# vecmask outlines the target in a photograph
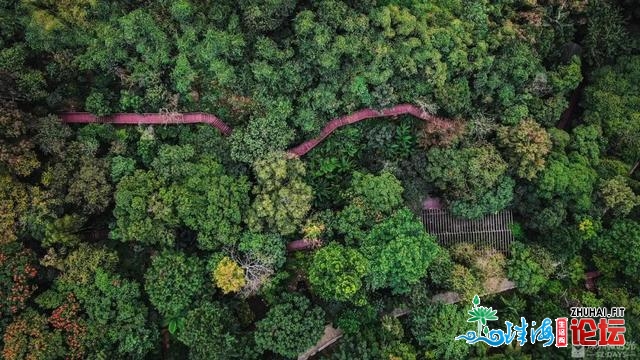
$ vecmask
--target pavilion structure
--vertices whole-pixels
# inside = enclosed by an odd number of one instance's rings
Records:
[[[513,223],[513,217],[511,211],[503,211],[493,214],[491,214],[479,219],[465,219],[454,216],[449,211],[444,208],[441,199],[429,197],[423,203],[422,218],[426,231],[430,234],[436,236],[438,241],[441,246],[448,247],[464,242],[472,243],[480,249],[494,249],[503,252],[508,252],[510,245],[513,241],[513,235],[511,231],[511,226]]]

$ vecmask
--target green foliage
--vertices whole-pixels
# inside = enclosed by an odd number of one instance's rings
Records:
[[[108,359],[169,357],[220,358],[295,357],[319,340],[326,317],[347,333],[326,357],[341,359],[458,359],[470,357],[544,358],[541,348],[476,349],[452,338],[469,330],[464,311],[454,306],[430,307],[433,294],[456,290],[464,299],[492,288],[505,271],[503,255],[467,247],[441,249],[404,204],[419,212],[425,195],[441,196],[452,215],[475,219],[515,205],[524,237],[546,247],[515,245],[508,275],[518,283],[514,297],[501,301],[510,320],[528,311],[536,318],[567,315],[561,298],[589,305],[627,306],[628,339],[637,338],[640,308],[638,289],[638,172],[628,175],[640,157],[639,60],[633,24],[639,14],[631,2],[591,1],[365,1],[221,0],[214,3],[190,0],[133,2],[0,0],[0,226],[0,324],[2,359]],[[299,159],[287,159],[286,148],[319,136],[325,123],[363,109],[379,110],[403,103],[418,105],[424,113],[449,119],[442,123],[405,116],[353,123],[351,116],[315,150]],[[106,123],[65,125],[50,112],[89,111],[100,117],[116,112],[166,114],[166,125],[116,126]],[[578,105],[584,107],[584,123],[568,133],[555,127],[584,77],[589,81]],[[176,125],[177,113],[214,113],[234,128],[229,138],[210,124]],[[593,266],[601,273],[598,294],[565,287],[581,285],[585,270]],[[302,238],[327,245],[313,252],[286,253],[285,242]],[[235,297],[216,292],[210,275],[222,263],[220,271]],[[386,315],[392,308],[414,310],[409,320]],[[295,290],[312,292],[317,298],[281,294]],[[168,330],[169,350],[161,343],[158,329]],[[265,317],[259,298],[271,304]],[[552,280],[556,256],[561,267]],[[531,295],[529,307],[519,296]],[[39,271],[36,262],[51,269]]]
[[[494,213],[503,209],[512,201],[515,182],[505,175],[507,168],[507,164],[492,145],[484,145],[476,147],[468,147],[460,149],[451,149],[432,148],[427,154],[427,165],[425,171],[426,178],[445,194],[452,202],[452,210],[456,215],[471,218],[478,218],[490,213]]]
[[[370,360],[381,359],[383,355],[382,347],[379,340],[374,332],[367,328],[363,328],[356,334],[346,334],[338,343],[334,351],[329,356],[330,359],[335,360],[344,360],[357,359]]]
[[[128,175],[132,175],[136,168],[136,163],[134,159],[121,156],[117,155],[111,159],[111,178],[114,183],[118,183],[123,177]]]
[[[403,189],[401,183],[395,176],[388,172],[384,172],[379,175],[363,174],[359,172],[354,172],[350,187],[343,195],[348,204],[338,215],[337,220],[337,228],[340,233],[344,234],[345,238],[358,240],[366,237],[366,230],[386,217],[401,206],[403,201],[402,196]]]
[[[322,335],[324,330],[324,311],[320,308],[311,304],[309,300],[300,295],[285,295],[281,302],[270,308],[265,318],[256,323],[255,339],[256,345],[262,349],[271,351],[285,357],[294,358],[316,343]]]
[[[116,253],[82,244],[65,258],[60,258],[54,253],[50,251],[46,265],[52,266],[61,271],[61,275],[57,278],[51,291],[38,300],[41,305],[47,307],[60,307],[67,294],[73,294],[77,299],[83,314],[80,321],[85,328],[80,339],[76,339],[90,358],[102,353],[112,354],[116,356],[125,356],[129,354],[142,358],[153,349],[159,335],[154,325],[150,323],[148,309],[143,303],[139,284],[114,273],[118,260]]]
[[[175,213],[167,199],[171,194],[166,191],[165,184],[153,171],[136,170],[133,174],[126,176],[118,183],[115,194],[115,203],[114,216],[116,220],[115,227],[111,233],[112,238],[124,241],[136,241],[145,244],[172,245],[176,241],[173,229],[178,223]]]
[[[551,151],[551,141],[549,136],[545,130],[537,123],[533,120],[527,119],[522,121],[513,127],[499,127],[497,134],[499,144],[506,149],[506,156],[512,167],[516,169],[516,173],[520,178],[531,179],[535,177],[538,172],[544,168],[546,155]]]
[[[438,248],[437,253],[432,263],[429,268],[429,274],[428,274],[432,284],[441,287],[447,287],[451,279],[453,266],[454,266],[448,251],[443,248]]]
[[[417,355],[415,350],[411,344],[404,343],[398,342],[393,342],[390,346],[386,346],[383,350],[384,358],[395,359],[417,360]]]
[[[186,312],[196,300],[198,300],[204,291],[205,278],[204,273],[204,267],[201,261],[197,258],[192,256],[188,256],[180,252],[173,252],[165,251],[160,253],[152,258],[151,265],[145,274],[145,289],[149,297],[151,304],[159,311],[162,316],[169,318],[173,318]]]
[[[85,158],[80,161],[79,167],[70,181],[70,184],[64,201],[77,206],[86,214],[94,214],[99,213],[106,209],[111,200],[112,188],[107,179],[108,169],[108,163],[103,159],[95,159]]]
[[[585,42],[587,49],[586,53],[588,61],[593,65],[600,66],[616,58],[620,55],[626,53],[633,44],[633,40],[626,30],[626,24],[620,8],[614,3],[602,0],[596,0],[589,3],[587,31]]]
[[[245,210],[249,205],[249,185],[245,177],[236,178],[225,174],[223,166],[209,157],[205,157],[194,163],[186,163],[186,173],[170,188],[173,193],[173,204],[176,210],[177,216],[187,227],[198,232],[198,242],[201,249],[214,250],[223,245],[228,245],[234,243],[240,234],[242,221],[244,217]]]
[[[121,356],[129,356],[142,357],[153,350],[158,340],[158,332],[148,319],[149,313],[142,300],[138,284],[120,277],[98,269],[95,274],[94,288],[88,297],[79,299],[87,314],[87,330],[86,339],[90,352],[95,353],[119,354]]]
[[[253,167],[257,178],[257,182],[252,191],[255,196],[247,221],[251,230],[258,233],[264,229],[277,232],[282,235],[289,235],[298,230],[310,209],[313,195],[312,189],[302,179],[306,171],[304,164],[298,159],[287,159],[283,153],[272,153],[254,163]]]
[[[104,116],[109,115],[112,111],[109,102],[105,97],[105,95],[99,92],[94,91],[88,96],[85,102],[85,107],[87,111],[92,113],[98,116]]]
[[[197,307],[188,312],[184,321],[184,330],[177,333],[177,338],[183,343],[189,347],[189,359],[226,359],[236,356],[239,352],[238,346],[239,346],[238,340],[231,331],[231,327],[233,323],[229,310],[214,302],[203,302]]]
[[[616,66],[606,66],[596,71],[593,75],[593,84],[588,87],[585,92],[585,122],[600,125],[608,144],[608,152],[620,158],[624,161],[632,164],[640,158],[640,141],[635,134],[640,133],[640,112],[637,105],[639,101],[640,85],[640,56],[618,58]]]
[[[539,247],[530,247],[517,242],[512,245],[512,254],[507,264],[507,276],[517,284],[519,291],[525,294],[534,294],[538,292],[549,278],[554,271],[555,267],[550,253],[543,248]]]
[[[254,31],[258,32],[275,30],[290,14],[295,7],[296,1],[292,0],[272,0],[268,1],[244,0],[240,2],[240,4],[243,14],[244,21],[250,31]]]
[[[451,273],[451,280],[450,278],[451,289],[459,295],[462,300],[469,300],[476,294],[483,291],[483,287],[480,281],[468,267],[458,264],[454,264]]]
[[[586,157],[573,153],[568,156],[561,154],[557,154],[550,159],[546,168],[539,176],[536,181],[537,190],[536,194],[541,198],[546,200],[559,199],[563,205],[579,211],[585,211],[591,207],[592,203],[591,195],[597,179],[597,175]]]
[[[581,71],[581,61],[579,56],[574,55],[569,63],[565,65],[559,65],[555,72],[551,73],[550,80],[551,85],[556,92],[565,92],[572,91],[578,87],[583,78]]]
[[[86,220],[79,216],[75,215],[64,215],[62,218],[56,219],[46,224],[45,228],[44,237],[42,244],[45,248],[57,244],[64,246],[75,246],[80,242],[80,238],[77,233],[81,230]]]
[[[289,143],[293,140],[294,135],[290,127],[289,128],[282,118],[271,118],[259,117],[250,121],[246,127],[235,130],[230,138],[231,154],[232,159],[246,163],[254,163],[263,157],[263,155],[272,152],[284,151]]]
[[[383,288],[390,288],[392,292],[396,294],[407,293],[413,285],[426,276],[428,267],[432,262],[438,250],[434,237],[425,233],[423,224],[407,209],[401,209],[385,221],[373,226],[369,234],[361,240],[360,250],[371,266],[366,280],[368,288],[372,290]]]
[[[470,347],[462,341],[453,341],[455,337],[468,331],[470,326],[467,322],[467,317],[464,310],[455,305],[437,305],[422,308],[411,314],[411,330],[419,345],[426,350],[426,354],[428,358],[439,359],[457,359],[464,358],[469,355]]]
[[[601,260],[597,264],[603,273],[613,276],[611,270],[622,273],[635,283],[637,283],[634,277],[640,270],[640,254],[638,246],[640,242],[640,223],[632,220],[616,220],[612,225],[602,236],[598,237],[591,247]],[[606,268],[599,264],[606,264]]]
[[[379,175],[365,174],[358,172],[354,172],[352,177],[351,186],[345,197],[352,202],[359,203],[374,217],[390,214],[393,210],[398,208],[402,203],[402,195],[403,189],[399,180],[392,174],[388,172],[383,172]]]
[[[625,177],[618,175],[618,176],[602,182],[599,190],[599,194],[603,201],[605,206],[605,210],[612,210],[614,216],[621,217],[628,215],[635,206],[640,205],[640,196],[636,195],[628,185]]]
[[[66,146],[67,139],[72,136],[72,132],[69,126],[62,123],[58,117],[51,115],[38,119],[35,126],[36,132],[34,139],[40,149],[44,154],[61,156]]]
[[[0,50],[0,70],[3,74],[3,82],[6,83],[7,88],[3,90],[9,98],[14,98],[31,101],[43,99],[47,94],[45,90],[46,81],[42,71],[34,69],[29,66],[29,55],[27,47],[23,44],[17,44],[14,46],[3,46]]]
[[[376,322],[378,318],[378,314],[375,307],[369,304],[361,306],[348,308],[338,314],[334,325],[345,332],[347,336],[360,334],[362,330],[367,328],[372,324]]]
[[[509,177],[504,177],[501,183],[499,183],[495,189],[492,189],[483,194],[475,201],[468,201],[456,200],[451,202],[450,207],[452,214],[469,219],[480,218],[489,214],[494,214],[508,207],[511,203],[513,199],[515,186],[515,181]]]
[[[427,153],[427,166],[424,171],[428,179],[439,189],[444,191],[451,199],[476,202],[481,195],[501,182],[503,175],[507,169],[507,165],[493,146],[485,145],[484,146],[463,148],[459,150],[434,148]]]
[[[232,245],[240,234],[244,210],[249,204],[248,192],[249,186],[245,177],[236,178],[225,174],[224,167],[207,155],[193,161],[194,151],[191,146],[162,146],[152,163],[153,171],[135,170],[132,174],[124,176],[118,184],[115,196],[116,204],[114,212],[117,222],[111,236],[122,241],[137,241],[147,244],[155,244],[172,245],[175,237],[175,229],[182,225],[197,232],[199,247],[213,251],[223,245]]]
[[[515,294],[508,296],[499,296],[502,306],[497,309],[499,309],[500,317],[505,321],[509,321],[513,324],[517,324],[520,320],[520,318],[526,309],[527,304],[526,300]]]
[[[28,138],[29,132],[28,126],[31,120],[31,116],[19,110],[15,103],[6,103],[0,99],[0,111],[2,111],[0,118],[0,169],[6,169],[7,172],[14,175],[25,177],[31,174],[35,169],[39,168],[40,164],[33,150],[34,146],[33,142]]]
[[[273,234],[259,234],[247,232],[240,239],[237,247],[239,251],[250,259],[254,260],[269,267],[278,268],[284,265],[286,259],[285,248],[285,244],[283,240],[280,236]]]
[[[309,270],[309,280],[315,292],[320,296],[328,300],[348,301],[352,300],[357,303],[362,303],[363,298],[358,299],[357,295],[363,285],[363,277],[368,273],[368,262],[363,255],[354,249],[342,246],[335,243],[331,243],[317,251],[313,257],[313,261]]]
[[[572,284],[576,286],[580,285],[585,279],[585,272],[586,268],[584,262],[580,256],[575,256],[571,258],[567,265],[567,269],[569,278]]]

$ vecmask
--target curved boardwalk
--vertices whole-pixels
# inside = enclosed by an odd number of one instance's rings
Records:
[[[231,134],[231,127],[215,116],[207,113],[185,113],[181,114],[147,113],[138,114],[136,113],[118,113],[104,117],[98,117],[90,113],[84,112],[67,112],[59,115],[63,122],[68,123],[106,123],[122,125],[155,124],[161,125],[168,124],[182,124],[205,123],[210,124],[219,129],[225,135]]]
[[[346,125],[355,123],[363,120],[382,117],[387,117],[405,115],[411,115],[417,118],[427,121],[432,121],[444,129],[449,128],[453,125],[447,119],[434,116],[424,111],[420,107],[410,104],[401,104],[390,108],[386,108],[381,110],[367,109],[360,110],[352,114],[331,120],[321,131],[319,136],[313,139],[307,141],[289,150],[289,153],[295,156],[302,156],[311,150],[337,129]]]
[[[225,135],[231,134],[232,128],[214,115],[203,113],[166,114],[160,113],[145,113],[141,114],[131,113],[119,113],[104,117],[98,117],[92,114],[84,112],[67,112],[59,115],[64,123],[96,123],[101,122],[106,123],[127,125],[150,124],[178,124],[207,123],[216,127]],[[295,157],[303,156],[315,147],[338,128],[367,119],[405,115],[411,115],[422,120],[434,122],[444,130],[452,126],[448,119],[438,117],[423,111],[420,107],[410,104],[401,104],[380,110],[370,109],[363,109],[342,117],[336,118],[328,122],[321,131],[319,136],[303,143],[289,150],[288,154]]]

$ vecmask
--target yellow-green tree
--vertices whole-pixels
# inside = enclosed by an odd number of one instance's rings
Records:
[[[226,255],[218,264],[212,274],[216,285],[226,294],[233,292],[239,292],[246,283],[244,270],[240,267],[241,266]]]
[[[252,231],[257,232],[264,230],[274,231],[283,235],[288,235],[298,231],[311,207],[311,202],[313,198],[313,192],[311,187],[305,183],[303,177],[306,172],[304,164],[300,159],[287,159],[284,153],[274,152],[255,162],[253,166],[257,179],[257,183],[253,189],[255,199],[248,215],[248,224]]]
[[[551,140],[549,135],[542,126],[532,119],[527,119],[522,121],[513,127],[500,127],[497,132],[499,145],[504,148],[505,157],[510,164],[515,170],[518,177],[530,180],[536,177],[537,173],[544,168],[547,154],[551,151]]]

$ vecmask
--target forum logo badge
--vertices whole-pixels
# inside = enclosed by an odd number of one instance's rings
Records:
[[[570,339],[573,357],[584,357],[585,347],[620,347],[625,345],[625,331],[624,308],[571,308],[571,321],[567,317],[554,319],[544,318],[541,322],[533,321],[529,322],[522,316],[518,325],[505,320],[505,329],[490,329],[487,322],[498,320],[497,311],[491,307],[481,306],[479,296],[475,295],[472,301],[472,306],[468,313],[470,317],[467,322],[476,323],[476,330],[471,330],[463,335],[456,336],[454,340],[465,340],[467,344],[473,344],[481,342],[493,347],[508,345],[516,340],[521,347],[528,342],[532,343],[541,342],[544,348],[553,345],[559,348],[567,347]]]

